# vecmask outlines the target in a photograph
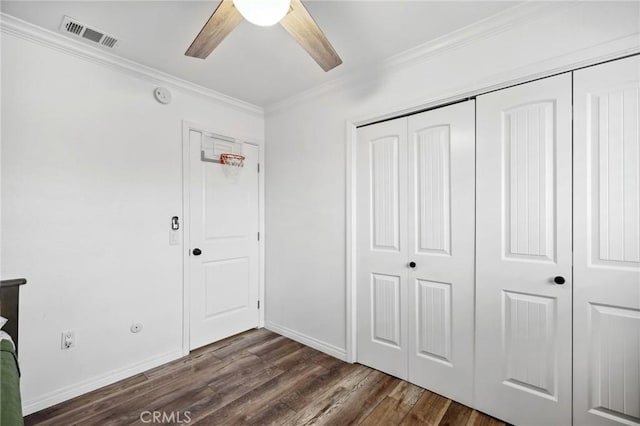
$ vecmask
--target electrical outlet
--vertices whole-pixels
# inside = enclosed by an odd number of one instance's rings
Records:
[[[75,332],[74,331],[63,331],[61,335],[61,349],[69,349],[76,346]]]

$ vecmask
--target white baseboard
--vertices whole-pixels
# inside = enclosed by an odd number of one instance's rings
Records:
[[[332,345],[283,326],[274,323],[267,320],[265,322],[265,328],[269,330],[320,351],[346,362],[347,358],[345,349]]]
[[[23,401],[23,415],[28,415],[81,395],[122,380],[182,357],[182,350],[176,350],[165,354],[142,361],[119,370],[113,371],[105,375],[98,376],[85,381],[50,392],[40,397],[30,401]]]

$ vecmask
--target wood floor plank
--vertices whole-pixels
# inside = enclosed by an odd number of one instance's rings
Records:
[[[278,348],[280,346],[287,343],[298,343],[291,340],[283,336],[276,335],[271,338],[267,340],[257,343],[246,349],[254,354],[259,356]],[[302,346],[301,344],[298,345]]]
[[[426,425],[507,426],[497,420],[414,385],[359,364],[349,364],[264,329],[248,331],[194,351],[186,357],[26,417],[25,425],[67,426],[72,425],[148,425],[139,417],[142,411],[155,411],[168,414],[189,412],[190,424],[205,425],[312,425],[319,424],[342,425]]]
[[[411,407],[413,407],[422,395],[424,391],[424,389],[418,386],[408,382],[402,381],[391,393],[389,396],[398,400]]]
[[[120,409],[108,412],[96,417],[89,418],[84,421],[86,425],[114,426],[129,425],[141,425],[148,424],[148,417],[142,417],[142,414],[148,412],[159,412],[176,415],[184,416],[185,412],[189,411],[189,401],[201,399],[211,393],[211,389],[204,387],[195,387],[191,388],[183,388],[180,392],[181,409],[175,410],[166,409],[162,404],[168,404],[176,401],[171,393],[165,393],[158,396],[148,404],[145,402],[137,401],[126,407],[126,409]]]
[[[144,372],[143,375],[149,379],[152,379],[178,371],[185,369],[188,365],[199,362],[220,361],[212,352],[201,352],[196,354],[191,354],[190,356],[184,357],[169,363]]]
[[[134,385],[126,387],[122,391],[115,394],[108,398],[104,398],[97,401],[85,400],[85,406],[80,406],[75,409],[64,410],[64,409],[71,401],[61,404],[62,408],[58,417],[50,417],[45,420],[39,420],[36,424],[40,425],[53,426],[61,425],[65,426],[76,423],[81,423],[90,418],[106,411],[112,411],[121,404],[151,394],[159,389],[163,389],[169,386],[175,386],[175,382],[182,377],[187,377],[202,374],[206,369],[213,368],[221,368],[226,364],[233,362],[232,360],[222,361],[214,361],[207,359],[191,363],[181,370],[175,370],[167,374],[152,380],[146,380]],[[25,419],[25,422],[31,422],[30,416]],[[32,416],[37,417],[41,413],[37,413]]]
[[[391,389],[385,389],[391,384],[389,382],[399,380],[378,371],[374,370],[363,379],[334,400],[332,404],[324,407],[304,423],[310,425],[335,424],[352,424],[357,423],[357,420],[363,420],[376,405],[386,396],[391,392]],[[386,391],[386,395],[380,395]]]
[[[449,407],[451,401],[439,395],[426,390],[425,390],[412,409],[403,420],[401,424],[404,425],[419,425],[432,426],[439,425],[442,418]]]
[[[303,409],[312,401],[322,394],[328,389],[335,385],[335,383],[342,379],[347,371],[352,369],[352,366],[343,362],[339,362],[330,368],[325,368],[319,375],[315,376],[312,380],[301,382],[299,386],[291,389],[280,402],[287,404],[291,409],[297,412]]]
[[[413,407],[404,403],[400,400],[388,396],[377,406],[361,424],[363,426],[397,425],[400,423],[411,409]]]
[[[197,363],[186,368],[189,374],[181,373],[177,371],[166,376],[162,376],[155,380],[147,381],[151,386],[133,394],[128,398],[114,405],[99,406],[96,413],[82,420],[94,424],[102,424],[120,415],[122,423],[127,419],[137,419],[140,412],[148,410],[154,406],[154,401],[165,398],[176,398],[177,394],[188,392],[194,388],[206,388],[209,381],[218,372],[226,367],[241,368],[245,363],[250,362],[253,356],[245,353],[245,356],[237,360],[232,359]]]
[[[316,365],[318,364],[315,359],[317,356],[318,351],[306,346],[302,346],[302,347],[271,362],[272,367],[280,368],[286,370],[290,369],[300,364],[304,364],[308,365],[312,364]]]
[[[368,416],[383,399],[387,397],[400,381],[400,379],[384,374],[382,378],[373,384],[370,388],[362,387],[356,392],[336,410],[333,411],[331,415],[325,417],[319,424],[359,424]]]
[[[279,402],[266,407],[266,409],[261,411],[256,415],[247,420],[246,425],[251,426],[265,426],[269,425],[278,426],[292,424],[291,422],[296,414],[287,404]]]
[[[283,373],[283,370],[271,368],[260,368],[262,364],[254,366],[252,374],[245,374],[239,371],[239,374],[217,379],[215,382],[211,383],[207,386],[208,392],[204,393],[198,397],[186,398],[182,396],[160,407],[156,407],[156,410],[168,412],[179,411],[189,411],[192,424],[205,417],[211,413],[231,403],[241,397],[255,388],[267,383],[275,377]],[[142,425],[144,422],[135,422],[134,425]]]
[[[327,354],[315,350],[315,355],[313,358],[313,363],[317,364],[329,369],[336,365],[336,362],[345,364],[345,362]],[[355,364],[348,364],[352,366]]]
[[[284,340],[276,339],[270,340],[255,348],[248,348],[247,350],[251,353],[259,357],[264,361],[268,363],[279,359],[286,355],[290,354],[303,347],[303,345],[299,343],[283,337],[280,338]]]
[[[466,424],[466,426],[505,426],[505,423],[484,414],[475,410],[474,409],[471,415]]]
[[[473,409],[453,401],[451,401],[448,408],[440,422],[440,426],[457,426],[466,425],[473,411]]]
[[[256,338],[260,336],[266,335],[270,334],[264,330],[266,329],[251,329],[251,330],[239,333],[210,344],[191,350],[190,356],[196,356],[201,353],[213,352],[214,351],[225,347],[240,341],[243,341],[248,338]]]
[[[260,329],[253,333],[244,333],[237,339],[229,342],[229,343],[218,348],[212,348],[212,353],[217,357],[222,359],[231,356],[237,356],[239,352],[258,344],[280,337],[280,336],[265,329]]]
[[[276,367],[287,369],[292,367],[300,363],[305,363],[308,365],[312,364],[315,365],[320,365],[328,369],[330,369],[339,364],[346,364],[345,362],[310,347],[302,345],[299,349],[275,361],[273,365]]]
[[[292,387],[302,381],[308,380],[321,372],[324,368],[317,366],[306,367],[302,365],[277,376],[266,383],[253,389],[231,403],[201,419],[196,418],[196,420],[201,420],[206,424],[246,424],[253,417],[259,415],[259,412],[267,407],[273,402],[278,400]]]
[[[419,399],[424,391],[422,388],[402,380],[392,391],[371,413],[361,424],[366,426],[389,425],[399,425]]]
[[[126,391],[137,385],[147,381],[145,374],[137,374],[137,375],[104,387],[97,390],[75,398],[25,417],[25,426],[39,425],[59,419],[62,423],[65,420],[59,417],[67,418],[71,416],[75,413],[82,412],[87,406],[109,398],[113,398],[122,392]]]
[[[297,410],[298,412],[292,424],[307,424],[313,422],[315,419],[320,418],[336,407],[341,405],[349,396],[356,387],[360,386],[363,381],[371,374],[376,371],[361,365],[355,365],[353,369],[346,374],[346,376],[339,381],[333,386],[311,400],[303,407]]]

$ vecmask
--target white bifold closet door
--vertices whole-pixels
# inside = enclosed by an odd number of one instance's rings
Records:
[[[574,296],[574,425],[640,425],[640,134],[640,60],[637,56],[576,71],[574,75]]]
[[[360,128],[357,134],[356,167],[357,193],[356,209],[357,261],[357,361],[403,379],[408,379],[407,308],[407,254],[407,118],[402,118]]]
[[[523,425],[571,425],[572,253],[572,193],[571,74],[567,73],[477,97],[477,137],[476,358],[475,405],[477,409],[514,424]]]
[[[416,268],[409,268],[408,279],[409,294],[408,316],[409,380],[418,385],[467,405],[471,405],[473,393],[474,285],[475,125],[475,100],[445,107],[409,117],[409,198],[408,246],[409,260],[416,263]]]
[[[467,404],[472,403],[474,290],[474,204],[475,168],[474,102],[470,101],[386,122],[360,128],[357,137],[357,319],[358,327],[357,358],[359,362],[410,381],[435,392]]]

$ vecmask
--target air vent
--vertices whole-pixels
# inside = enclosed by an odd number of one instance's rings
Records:
[[[109,36],[104,36],[101,42],[101,44],[107,47],[112,48],[114,47],[117,42],[117,39],[114,38]]]
[[[63,34],[71,34],[75,36],[107,48],[115,48],[118,43],[118,39],[110,35],[105,34],[104,32],[93,27],[89,27],[85,24],[81,23],[74,19],[65,15],[59,29]]]
[[[64,27],[66,31],[72,33],[76,35],[80,35],[84,29],[84,27],[74,22],[67,22]]]

